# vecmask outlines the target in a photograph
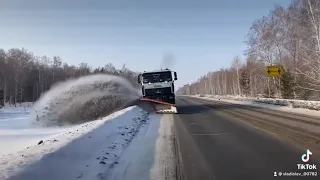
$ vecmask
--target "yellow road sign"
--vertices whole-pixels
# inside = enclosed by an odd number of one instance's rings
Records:
[[[283,66],[267,66],[266,68],[267,76],[270,77],[277,77],[282,76],[284,71],[282,67]]]

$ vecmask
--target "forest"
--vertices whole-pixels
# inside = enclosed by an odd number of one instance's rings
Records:
[[[247,48],[244,52],[245,59],[241,59],[237,55],[233,60],[229,67],[210,72],[201,77],[195,82],[185,85],[179,89],[177,93],[187,95],[211,94],[214,95],[226,95],[275,98],[313,100],[320,100],[320,0],[293,0],[288,7],[284,7],[277,5],[266,15],[254,21],[247,34],[244,38]],[[266,72],[266,66],[271,65],[282,65],[285,71],[283,77],[267,77]],[[213,59],[213,61],[219,61],[219,59]]]
[[[209,72],[201,77],[195,82],[185,85],[177,90],[177,94],[191,95],[200,94],[247,96],[292,99],[315,100],[320,100],[320,1],[316,0],[293,0],[288,7],[283,7],[276,4],[269,14],[254,21],[247,34],[244,38],[247,48],[244,52],[245,59],[241,59],[237,55],[228,68],[221,68],[220,70]],[[24,48],[13,48],[8,50],[0,49],[0,90],[4,90],[4,101],[12,103],[30,101],[34,102],[55,83],[68,79],[96,73],[103,73],[113,75],[118,75],[124,77],[138,87],[136,80],[139,73],[130,70],[124,66],[120,69],[116,68],[110,63],[98,68],[92,68],[86,63],[82,63],[76,66],[67,64],[58,56],[51,57],[43,56],[38,56]],[[279,65],[283,66],[285,72],[282,77],[266,77],[266,65]],[[219,61],[219,59],[213,59],[213,61]]]
[[[34,102],[45,92],[50,89],[50,87],[56,83],[67,79],[74,78],[91,74],[101,73],[105,74],[121,76],[125,78],[134,84],[134,86],[138,86],[137,81],[137,75],[140,73],[131,71],[123,65],[122,69],[116,69],[111,63],[107,64],[103,67],[96,68],[92,68],[86,63],[82,63],[77,66],[67,64],[58,56],[51,57],[43,56],[38,56],[24,48],[13,48],[6,51],[0,48],[0,90],[3,90],[4,101],[11,104],[15,104],[21,102]]]

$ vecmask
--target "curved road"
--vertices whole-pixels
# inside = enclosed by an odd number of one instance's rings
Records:
[[[215,101],[197,98],[185,97],[178,97],[177,102],[179,114],[174,115],[175,125],[177,155],[179,156],[178,161],[178,170],[180,179],[193,180],[210,180],[214,179],[223,180],[236,180],[238,179],[251,180],[290,179],[318,179],[320,175],[318,153],[320,149],[320,118],[313,117],[248,106],[231,104],[220,101]],[[317,164],[317,170],[298,170],[297,164],[304,164],[301,159],[301,155],[306,152],[307,147],[313,154],[309,164]],[[274,172],[317,172],[317,177],[274,177]]]

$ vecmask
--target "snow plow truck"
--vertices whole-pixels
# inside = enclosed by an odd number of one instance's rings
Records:
[[[139,100],[144,101],[151,102],[154,106],[156,110],[157,113],[178,113],[177,110],[175,100],[175,90],[174,83],[177,79],[177,73],[166,68],[167,69],[163,69],[155,71],[149,71],[147,72],[145,71],[138,76],[138,83],[141,84],[142,92],[142,98]]]

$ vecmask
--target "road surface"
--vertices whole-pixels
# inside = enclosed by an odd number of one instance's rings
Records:
[[[178,170],[180,179],[193,180],[208,180],[214,179],[225,180],[248,179],[257,179],[261,180],[268,179],[317,179],[320,175],[319,171],[320,165],[317,153],[320,149],[319,144],[320,137],[319,132],[320,120],[316,118],[283,112],[242,105],[228,104],[220,101],[216,101],[187,97],[178,97],[177,104],[179,114],[174,115],[175,125],[177,156],[179,156],[178,161]],[[309,164],[317,163],[317,170],[308,170],[311,172],[317,171],[317,177],[274,177],[274,172],[306,172],[297,169],[297,164],[302,164],[301,156],[308,148],[314,153]],[[302,130],[302,128],[310,128],[307,130]]]

